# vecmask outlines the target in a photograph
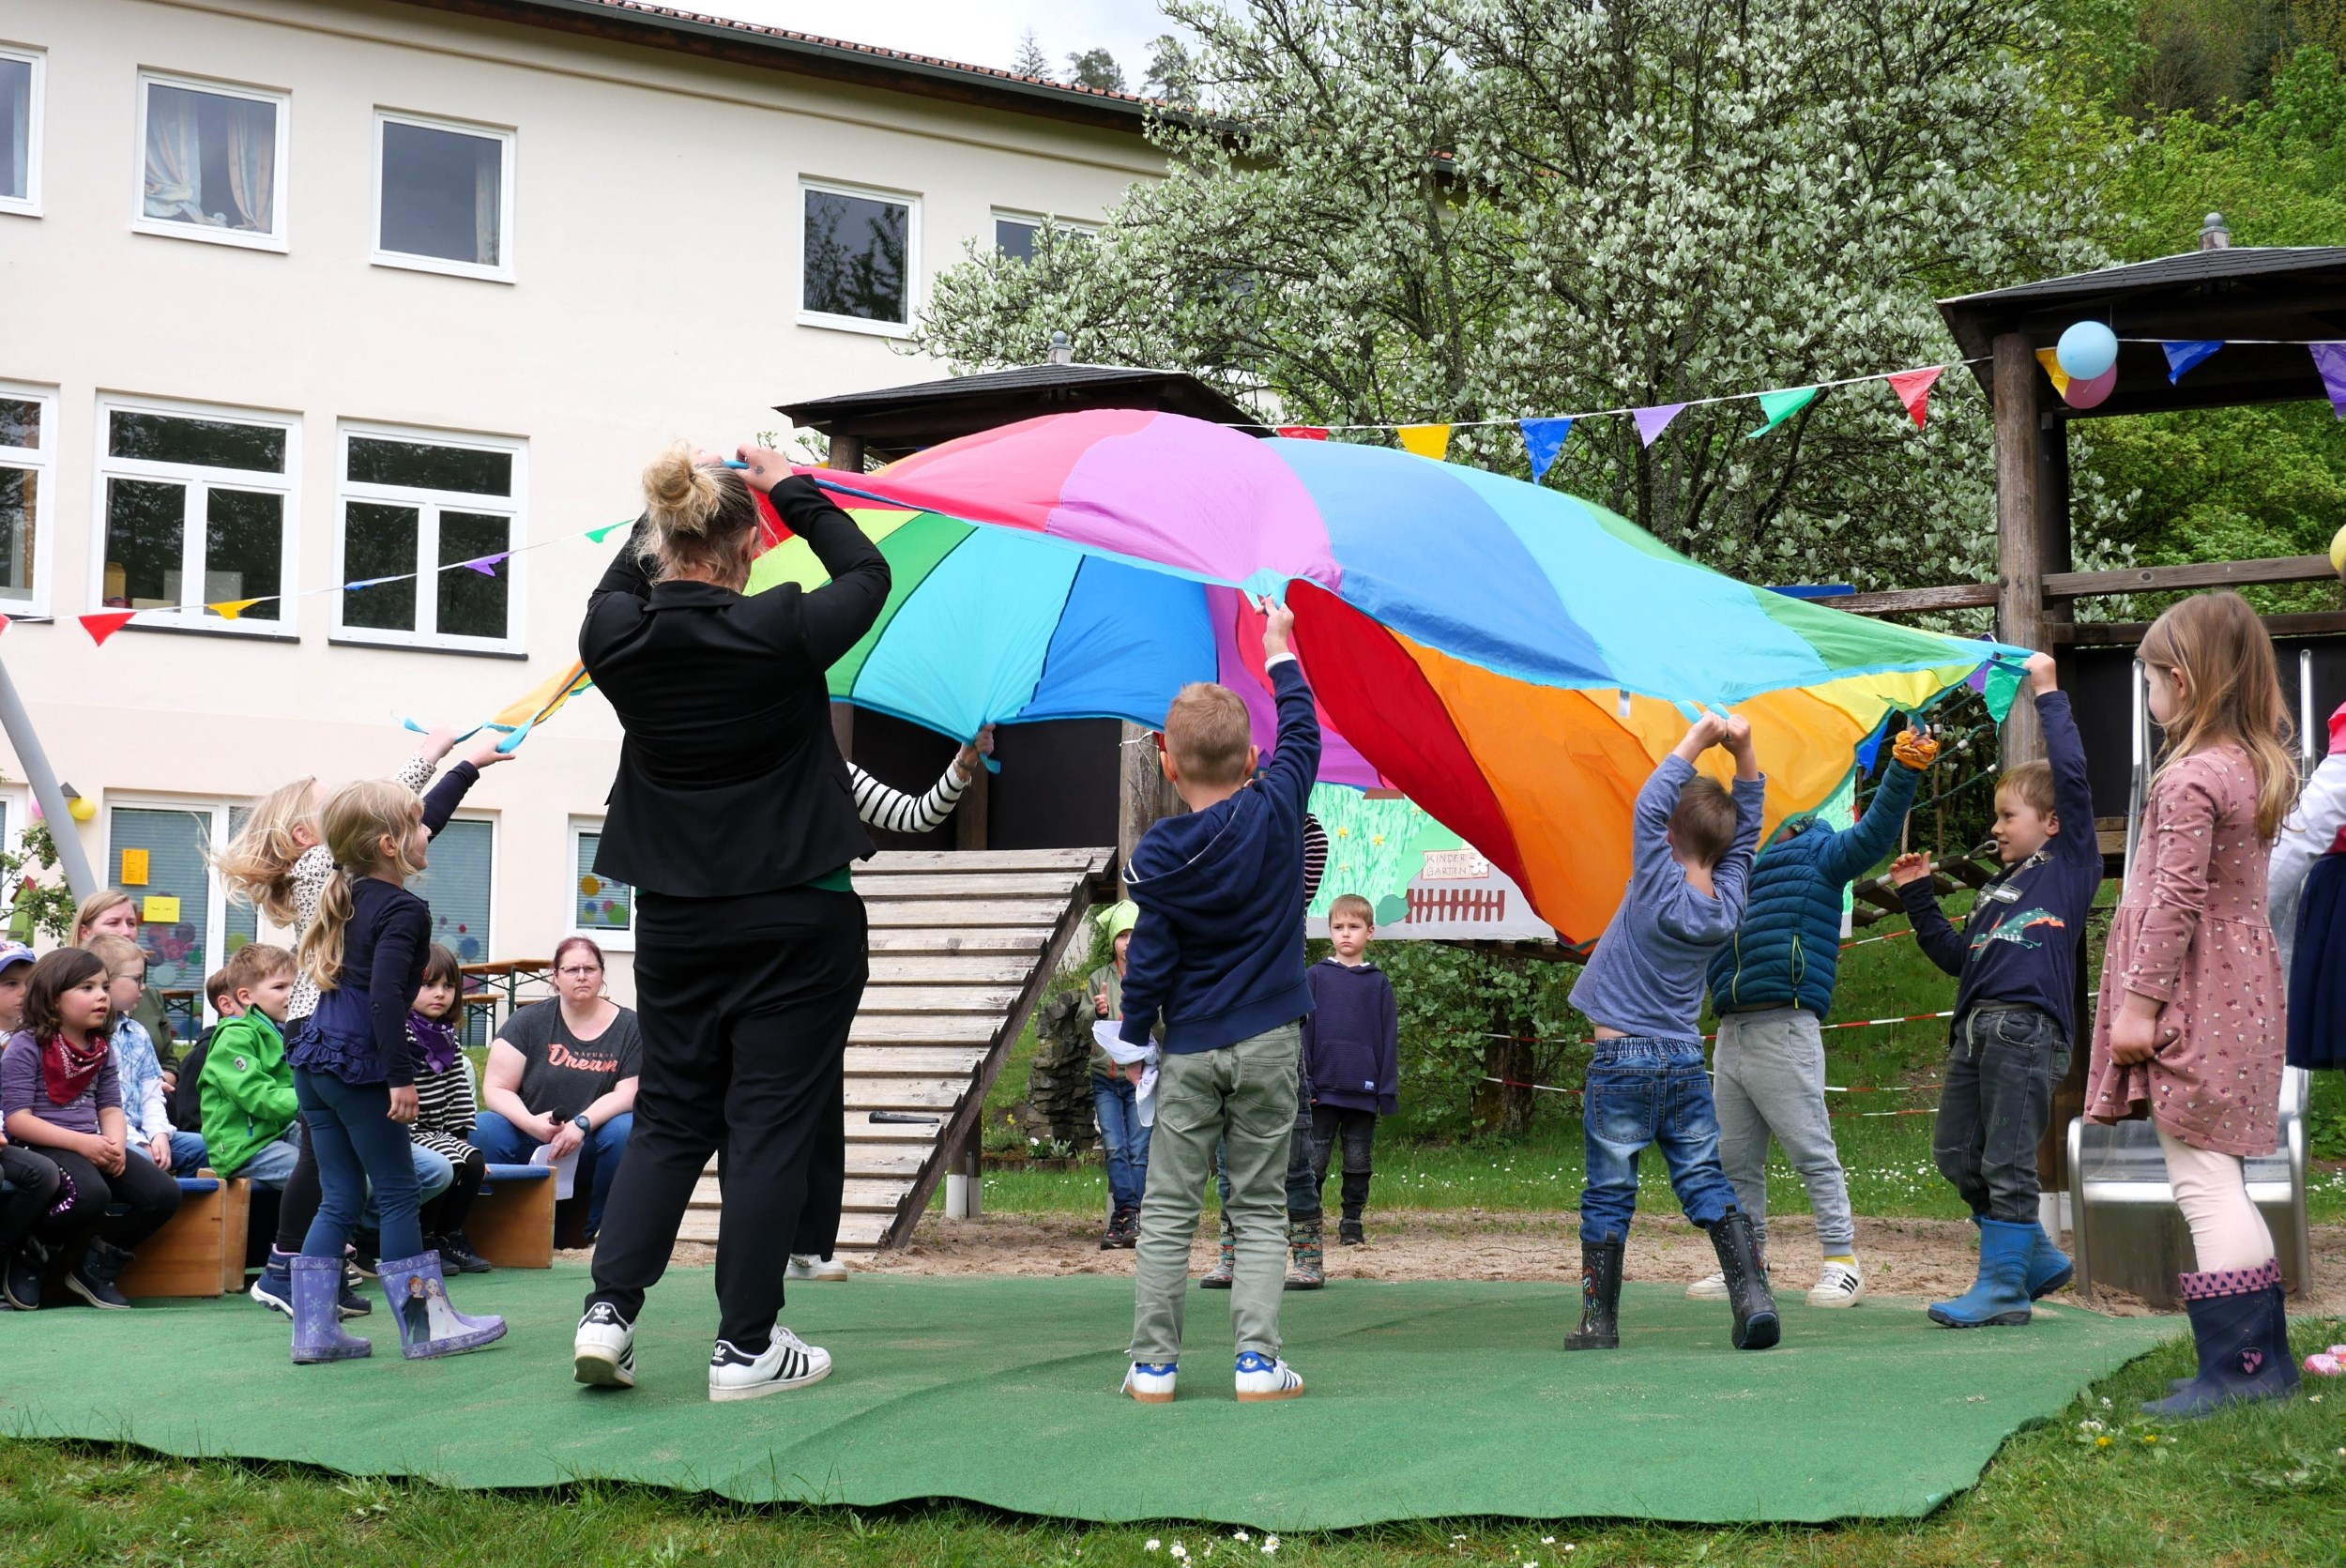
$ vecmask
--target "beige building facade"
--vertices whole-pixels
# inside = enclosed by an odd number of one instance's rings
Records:
[[[671,438],[725,447],[782,424],[775,403],[943,374],[905,346],[932,279],[975,245],[1017,248],[1037,222],[1097,221],[1133,182],[1159,173],[1135,101],[598,0],[335,3],[291,0],[8,0],[0,8],[0,613],[12,617],[0,649],[61,778],[97,809],[78,830],[98,875],[140,897],[158,983],[187,992],[256,926],[223,896],[204,858],[251,799],[292,778],[387,775],[413,748],[403,720],[469,726],[568,665],[586,592],[624,536],[579,537],[634,513],[641,464]],[[543,958],[565,933],[585,929],[613,950],[615,992],[628,999],[629,894],[586,874],[618,745],[610,711],[589,692],[484,778],[436,848],[424,886],[443,939],[467,959]],[[30,807],[17,758],[0,751],[0,834],[20,834]],[[79,617],[137,612],[99,646]]]

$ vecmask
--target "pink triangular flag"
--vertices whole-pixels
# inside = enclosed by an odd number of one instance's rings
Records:
[[[1928,393],[1942,373],[1942,366],[1891,373],[1886,379],[1919,430],[1925,427]]]
[[[101,646],[112,635],[133,618],[137,611],[118,611],[99,614],[84,615],[78,618],[96,645]]]
[[[1683,402],[1634,409],[1633,416],[1642,445],[1650,447],[1662,432],[1687,404]]]

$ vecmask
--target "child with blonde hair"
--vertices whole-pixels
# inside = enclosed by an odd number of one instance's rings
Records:
[[[298,1363],[364,1356],[372,1346],[343,1332],[335,1311],[344,1250],[372,1187],[379,1208],[383,1259],[378,1272],[408,1360],[478,1349],[504,1336],[502,1317],[465,1317],[449,1302],[438,1255],[423,1248],[419,1217],[419,1198],[407,1128],[419,1111],[406,1026],[411,1002],[422,984],[429,945],[430,909],[404,883],[428,866],[430,838],[419,799],[400,783],[367,780],[340,788],[321,812],[322,838],[339,871],[319,892],[316,916],[301,938],[298,962],[319,993],[319,1006],[290,1046],[296,1092],[319,1172],[321,1202],[294,1266],[294,1360]]]
[[[2137,652],[2148,683],[2147,707],[2167,736],[2109,938],[2090,1065],[2086,1118],[2103,1123],[2147,1115],[2156,1123],[2172,1190],[2190,1227],[2200,1271],[2179,1277],[2198,1351],[2199,1374],[2166,1399],[2143,1405],[2152,1416],[2199,1417],[2230,1401],[2285,1397],[2300,1380],[2288,1346],[2282,1279],[2271,1233],[2247,1190],[2242,1160],[2274,1150],[2285,1040],[2283,979],[2266,906],[2268,855],[2297,791],[2285,708],[2268,632],[2239,594],[2222,590],[2182,600],[2154,622]]]

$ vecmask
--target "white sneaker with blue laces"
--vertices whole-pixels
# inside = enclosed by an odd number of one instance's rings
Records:
[[[1241,1402],[1257,1402],[1281,1400],[1301,1396],[1304,1392],[1304,1383],[1301,1377],[1282,1360],[1254,1352],[1242,1352],[1236,1359],[1236,1397]]]
[[[1122,1391],[1137,1401],[1144,1403],[1168,1403],[1174,1400],[1177,1376],[1177,1362],[1153,1363],[1135,1362],[1128,1372]]]

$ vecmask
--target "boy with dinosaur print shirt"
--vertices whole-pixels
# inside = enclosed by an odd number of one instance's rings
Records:
[[[1980,1277],[1966,1295],[1930,1307],[1931,1318],[1949,1327],[2026,1324],[2032,1302],[2068,1282],[2072,1266],[2039,1225],[2036,1149],[2048,1124],[2052,1086],[2065,1075],[2076,1030],[2077,971],[2085,920],[2103,873],[2084,753],[2067,694],[2056,690],[2053,660],[2041,652],[2027,662],[2028,682],[2044,736],[2047,758],[2012,769],[1998,781],[1993,833],[2005,869],[1985,886],[1959,933],[1938,907],[1927,855],[1902,855],[1891,869],[1921,950],[1959,982],[1933,1148],[1938,1167],[1965,1198],[1982,1233]]]

